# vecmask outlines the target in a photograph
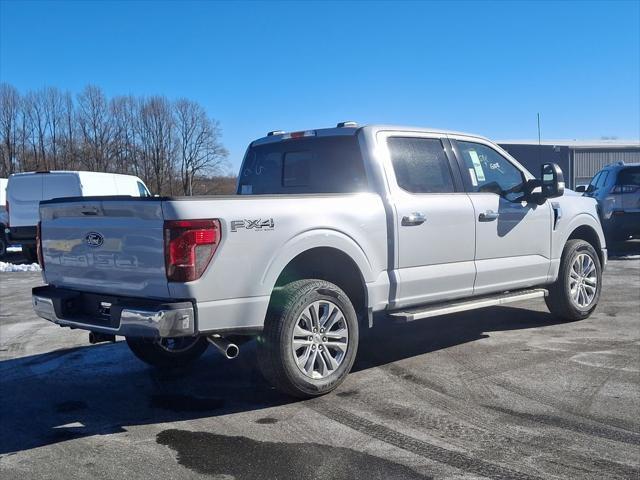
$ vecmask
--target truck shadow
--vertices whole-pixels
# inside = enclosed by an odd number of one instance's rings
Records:
[[[294,402],[296,400],[281,395],[264,381],[257,368],[255,357],[255,341],[245,345],[238,359],[230,362],[212,349],[189,370],[158,372],[135,359],[124,342],[73,348],[0,362],[0,455],[83,437],[124,432],[128,426],[209,418],[232,413],[253,411]],[[473,341],[487,336],[486,332],[547,326],[553,324],[553,318],[547,313],[509,307],[502,307],[445,316],[403,325],[394,325],[382,322],[363,335],[354,370],[365,370],[406,358]]]

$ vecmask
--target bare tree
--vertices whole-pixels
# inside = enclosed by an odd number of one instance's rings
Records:
[[[140,129],[142,133],[142,151],[145,162],[150,168],[157,192],[164,192],[166,186],[171,191],[172,183],[170,178],[173,168],[172,162],[173,152],[173,122],[171,105],[165,97],[155,96],[144,101],[140,114]]]
[[[183,195],[193,195],[193,183],[196,176],[206,173],[210,174],[219,173],[220,167],[228,153],[219,140],[220,136],[220,129],[218,123],[208,117],[202,106],[195,102],[185,99],[179,99],[174,106],[174,112],[178,151]]]
[[[18,137],[20,110],[20,105],[21,101],[19,92],[11,85],[4,83],[0,85],[0,134],[1,138],[0,153],[0,176],[5,177],[13,173],[17,170],[18,162]]]
[[[46,122],[45,123],[48,128],[49,146],[50,168],[55,169],[60,169],[60,161],[59,157],[60,151],[60,136],[64,121],[64,97],[58,89],[50,86],[43,91],[43,99]]]
[[[173,103],[163,96],[144,98],[129,96],[119,96],[109,100],[99,87],[89,85],[75,97],[54,87],[27,92],[23,96],[10,84],[0,84],[0,175],[6,176],[14,172],[42,169],[82,169],[134,174],[140,177],[159,194],[178,192],[188,195],[229,190],[230,178],[220,176],[228,153],[222,144],[220,125],[196,102],[184,98]]]
[[[48,170],[49,168],[47,153],[47,137],[48,123],[45,93],[44,90],[33,92],[29,92],[25,98],[24,108],[29,128],[31,148],[33,155],[32,163],[35,169],[41,169]]]
[[[110,139],[112,131],[111,119],[106,98],[104,94],[100,88],[89,84],[78,97],[78,123],[82,137],[83,145],[80,161],[88,168],[92,170],[104,172],[108,171],[110,164]]]

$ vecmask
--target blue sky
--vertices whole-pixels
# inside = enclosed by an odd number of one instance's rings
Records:
[[[0,81],[11,83],[22,91],[52,86],[78,93],[88,82],[102,87],[109,96],[120,94],[182,96],[199,101],[221,124],[234,171],[237,167],[247,143],[273,129],[296,130],[334,125],[337,121],[351,119],[364,123],[396,123],[469,131],[496,139],[537,138],[536,113],[541,112],[543,139],[573,138],[588,139],[612,136],[627,139],[640,138],[640,2],[406,2],[247,2],[18,2],[1,0],[0,9]]]

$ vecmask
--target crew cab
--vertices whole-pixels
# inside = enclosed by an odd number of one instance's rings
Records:
[[[544,164],[538,180],[497,144],[475,135],[420,128],[377,125],[364,126],[345,121],[332,128],[286,133],[279,130],[249,144],[238,177],[237,195],[214,197],[94,197],[57,199],[40,202],[39,254],[46,286],[33,288],[33,306],[39,316],[63,326],[90,330],[90,341],[113,341],[116,335],[124,336],[135,355],[155,367],[174,367],[195,361],[211,343],[232,359],[243,341],[258,337],[259,364],[266,378],[285,393],[300,397],[319,396],[339,386],[353,365],[361,331],[376,322],[411,322],[447,313],[543,297],[553,315],[572,320],[587,318],[597,306],[607,251],[594,200],[564,190],[563,174],[556,164]]]

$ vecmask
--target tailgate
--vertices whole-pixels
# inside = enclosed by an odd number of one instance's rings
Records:
[[[46,282],[55,286],[114,295],[168,298],[169,294],[165,270],[163,239],[163,219],[161,199],[125,199],[92,198],[43,202],[40,207],[42,248],[45,268],[44,273]]]

